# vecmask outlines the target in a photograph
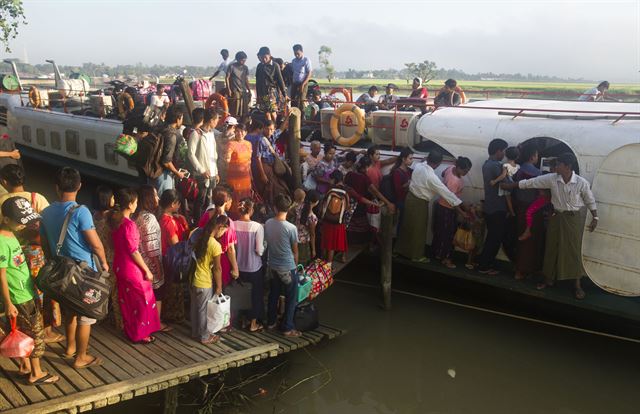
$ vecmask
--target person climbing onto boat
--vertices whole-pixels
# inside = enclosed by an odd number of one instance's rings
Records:
[[[587,180],[575,173],[578,161],[572,153],[564,153],[556,159],[556,173],[542,175],[535,178],[520,181],[516,183],[505,183],[500,186],[506,189],[548,189],[551,193],[551,202],[555,210],[550,219],[547,231],[543,270],[546,280],[538,285],[538,289],[543,289],[561,280],[575,280],[575,297],[580,300],[585,298],[585,293],[581,285],[581,278],[586,274],[582,262],[582,254],[581,247],[584,218],[583,210],[585,206],[590,211],[592,219],[587,229],[592,232],[596,229],[599,220],[595,198]]]
[[[229,52],[227,49],[223,49],[219,52],[223,60],[222,61],[219,65],[217,69],[214,73],[209,79],[209,81],[211,81],[217,76],[222,73],[226,77],[228,69],[232,62],[230,56]]]

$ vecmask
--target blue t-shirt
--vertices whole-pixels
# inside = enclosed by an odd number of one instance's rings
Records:
[[[312,68],[310,60],[304,55],[301,59],[295,58],[291,61],[291,65],[293,74],[293,83],[297,84],[301,84],[304,80],[306,78],[307,74],[311,72]]]
[[[68,225],[67,234],[60,252],[61,256],[69,257],[73,259],[86,262],[96,270],[96,266],[93,260],[92,254],[92,250],[85,238],[83,232],[95,228],[92,216],[88,208],[83,205],[74,211]],[[42,219],[41,232],[44,237],[47,237],[48,242],[53,254],[55,254],[55,250],[66,215],[70,208],[78,204],[72,200],[68,202],[54,202],[41,212]]]
[[[273,270],[284,271],[295,270],[296,265],[291,245],[298,242],[298,232],[295,225],[286,221],[282,221],[272,218],[265,223],[264,230],[264,234],[268,249],[268,264]]]

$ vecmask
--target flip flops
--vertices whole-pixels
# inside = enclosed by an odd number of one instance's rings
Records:
[[[40,385],[53,384],[59,381],[60,378],[58,376],[47,373],[46,375],[33,382],[29,381],[27,381],[28,384],[33,386]]]
[[[84,369],[93,367],[97,367],[103,365],[104,361],[103,362],[102,358],[96,356],[91,362],[85,365],[79,366],[75,364],[72,366],[76,369]]]

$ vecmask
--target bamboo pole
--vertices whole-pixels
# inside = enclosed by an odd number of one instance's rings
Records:
[[[294,188],[300,188],[302,185],[301,166],[300,159],[300,149],[301,133],[300,129],[301,125],[302,117],[301,111],[297,108],[294,107],[290,109],[289,120],[289,129],[290,133],[288,135],[289,138],[288,143],[288,156],[290,161],[290,165],[294,181]]]
[[[178,84],[183,96],[184,101],[186,109],[186,113],[184,115],[185,124],[189,125],[193,124],[191,116],[192,113],[195,108],[195,106],[191,92],[188,82],[185,78],[180,78]]]
[[[392,260],[393,238],[393,230],[395,223],[394,219],[395,215],[390,213],[386,207],[381,207],[381,234],[382,238],[381,255],[381,283],[383,298],[383,307],[386,311],[391,309],[391,295],[392,273]]]

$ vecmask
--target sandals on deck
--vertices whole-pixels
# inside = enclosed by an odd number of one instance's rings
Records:
[[[47,373],[46,375],[33,382],[27,380],[28,385],[36,386],[37,385],[41,385],[54,384],[60,380],[60,377],[56,375],[52,375],[51,373]]]

